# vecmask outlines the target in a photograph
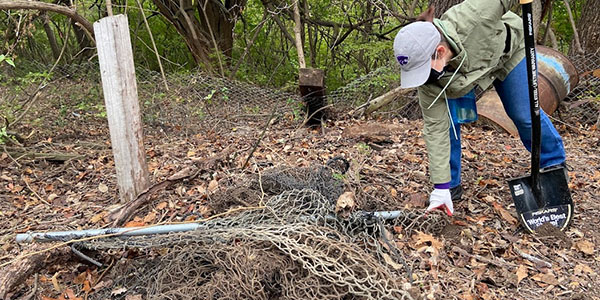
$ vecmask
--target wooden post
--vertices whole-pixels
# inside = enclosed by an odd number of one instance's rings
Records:
[[[104,96],[109,126],[118,184],[121,202],[127,202],[136,198],[138,194],[146,189],[149,185],[148,174],[143,143],[142,125],[138,100],[135,71],[127,18],[124,14],[103,18],[94,23],[94,27]]]
[[[301,68],[299,71],[299,86],[301,95],[306,106],[309,120],[306,124],[309,126],[319,126],[325,115],[322,108],[325,106],[325,94],[324,71],[319,69],[305,68]]]

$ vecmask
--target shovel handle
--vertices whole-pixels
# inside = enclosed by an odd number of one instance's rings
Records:
[[[540,111],[538,87],[537,70],[534,33],[533,28],[532,0],[519,0],[522,6],[523,16],[523,23],[525,47],[527,66],[531,121],[532,130],[531,163],[532,192],[539,207],[545,207],[544,202],[541,198],[541,189],[539,176],[541,149],[541,128]]]

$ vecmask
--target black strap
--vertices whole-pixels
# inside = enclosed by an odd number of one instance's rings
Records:
[[[504,24],[506,28],[506,32],[505,47],[503,51],[504,53],[508,53],[510,51],[511,47],[511,32],[510,28],[507,23],[504,23]]]

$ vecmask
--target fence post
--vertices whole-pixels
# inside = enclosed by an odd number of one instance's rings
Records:
[[[319,126],[324,118],[326,113],[323,111],[325,104],[325,88],[324,79],[325,75],[323,70],[310,68],[299,68],[299,87],[301,95],[307,108],[308,118],[307,126]]]
[[[104,96],[117,177],[120,199],[123,203],[136,198],[139,193],[146,189],[149,183],[143,140],[142,126],[139,107],[135,71],[127,17],[123,15],[104,17],[93,24],[94,28]]]

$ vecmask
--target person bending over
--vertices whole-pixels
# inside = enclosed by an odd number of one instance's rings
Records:
[[[493,85],[501,100],[507,114],[516,125],[521,140],[526,149],[531,151],[531,121],[522,19],[510,10],[516,0],[467,0],[452,7],[438,19],[434,19],[434,7],[431,7],[414,22],[400,29],[395,38],[393,46],[395,56],[401,68],[401,88],[418,87],[418,97],[424,120],[423,134],[428,152],[430,178],[435,187],[430,195],[428,210],[442,209],[449,215],[454,214],[453,203],[462,197],[460,124],[466,122],[459,119],[451,108],[466,101],[475,104],[475,86],[485,89]],[[565,164],[565,153],[562,139],[543,110],[541,116],[541,169]]]

